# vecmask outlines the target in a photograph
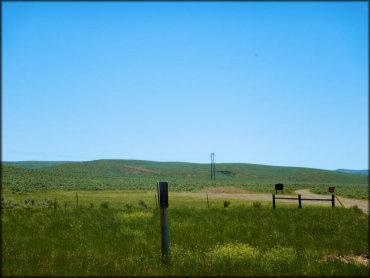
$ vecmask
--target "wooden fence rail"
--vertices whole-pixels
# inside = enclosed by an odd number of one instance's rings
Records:
[[[298,200],[299,208],[303,207],[302,206],[302,200],[313,201],[331,201],[332,205],[332,208],[335,207],[335,198],[334,194],[333,194],[331,199],[318,199],[302,198],[301,195],[298,195],[298,198],[288,197],[275,197],[275,194],[272,194],[273,208],[277,207],[276,206],[276,199],[287,200]]]

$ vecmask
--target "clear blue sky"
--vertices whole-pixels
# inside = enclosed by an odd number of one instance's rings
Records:
[[[214,151],[216,162],[236,162],[329,169],[346,168],[368,170],[368,2],[231,2],[153,2],[78,2],[2,2],[2,161],[45,160],[139,159],[161,161],[209,162],[209,154]]]

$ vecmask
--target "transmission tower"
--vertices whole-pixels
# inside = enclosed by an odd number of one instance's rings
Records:
[[[211,180],[215,180],[215,168],[214,155],[215,157],[214,153],[211,153],[210,157],[211,159]]]

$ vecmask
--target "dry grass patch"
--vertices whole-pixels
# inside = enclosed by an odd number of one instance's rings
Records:
[[[323,258],[323,260],[333,260],[338,259],[346,263],[350,263],[353,262],[358,264],[362,264],[368,267],[369,267],[369,262],[370,256],[369,258],[369,253],[360,253],[356,254],[349,255],[337,254],[333,254],[325,255]]]

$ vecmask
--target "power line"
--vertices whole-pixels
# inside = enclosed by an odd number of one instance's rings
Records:
[[[215,157],[214,153],[211,153],[210,158],[211,156],[211,180],[215,180],[215,166],[214,157]]]

